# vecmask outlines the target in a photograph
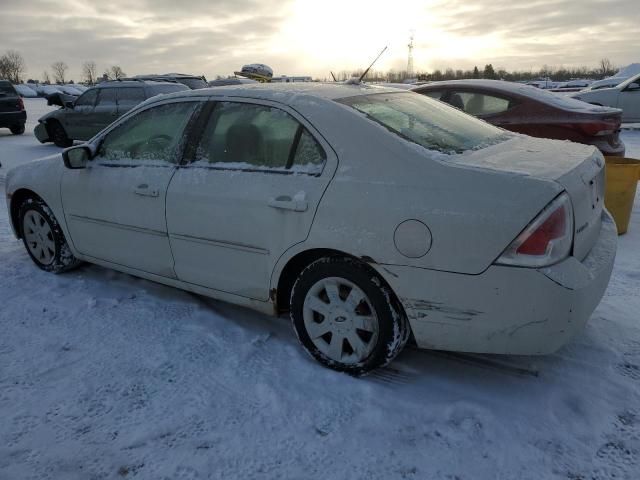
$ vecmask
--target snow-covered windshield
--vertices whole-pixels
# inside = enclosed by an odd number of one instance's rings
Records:
[[[468,115],[443,103],[415,93],[382,93],[344,98],[337,101],[352,107],[396,134],[427,149],[448,153],[458,153],[487,146],[505,140],[508,135],[503,130]]]

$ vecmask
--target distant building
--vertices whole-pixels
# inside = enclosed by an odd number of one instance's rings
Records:
[[[290,76],[282,75],[278,77],[272,77],[271,82],[289,83],[292,82],[313,82],[312,77],[308,76]]]

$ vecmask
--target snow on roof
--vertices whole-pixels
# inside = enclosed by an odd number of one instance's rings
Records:
[[[593,105],[562,95],[557,94],[549,91],[528,85],[513,82],[498,80],[470,79],[468,80],[453,80],[449,81],[433,82],[425,86],[417,87],[415,90],[419,91],[432,89],[438,86],[447,87],[462,87],[481,88],[498,92],[523,96],[530,98],[545,104],[569,110],[595,113],[611,111],[611,107],[604,107]]]
[[[170,97],[197,96],[213,96],[244,97],[276,101],[284,103],[291,103],[299,96],[314,97],[329,100],[334,100],[353,96],[380,93],[401,93],[397,88],[387,88],[374,85],[337,83],[303,82],[293,82],[291,83],[263,83],[223,86],[173,93]]]

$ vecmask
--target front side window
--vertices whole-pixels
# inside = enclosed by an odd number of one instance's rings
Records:
[[[449,154],[458,153],[506,140],[508,135],[504,131],[485,122],[474,118],[443,103],[415,93],[384,93],[355,96],[336,100],[340,103],[350,106],[386,128],[391,132],[409,141],[417,144],[427,149]]]
[[[99,95],[98,102],[97,106],[106,107],[116,107],[116,89],[112,88],[105,88],[99,90]]]
[[[247,170],[269,170],[285,172],[289,171],[314,174],[320,173],[324,164],[325,153],[310,133],[294,118],[283,110],[273,107],[243,103],[221,102],[216,105],[206,126],[196,152],[196,162],[219,168]]]
[[[131,161],[160,162],[178,163],[184,136],[184,131],[190,118],[200,102],[182,102],[180,103],[172,103],[150,108],[132,116],[107,134],[100,146],[97,158],[102,161],[127,163]]]
[[[90,90],[85,93],[79,97],[75,103],[76,106],[86,106],[90,107],[94,106],[98,94],[96,89]]]
[[[482,93],[474,92],[454,92],[449,98],[453,98],[457,95],[461,100],[463,106],[461,109],[467,113],[474,116],[481,116],[501,113],[511,108],[512,102],[508,99]],[[453,105],[457,107],[459,105]]]

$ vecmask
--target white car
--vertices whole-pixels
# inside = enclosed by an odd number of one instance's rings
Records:
[[[612,88],[608,88],[586,91],[581,91],[571,96],[574,98],[589,103],[597,105],[619,108],[623,110],[622,119],[623,122],[640,122],[640,74],[632,77]]]
[[[272,314],[289,312],[297,337],[309,353],[326,366],[357,375],[389,363],[410,338],[420,348],[511,354],[545,354],[555,351],[582,329],[607,288],[616,252],[616,228],[603,206],[604,160],[596,148],[508,133],[428,97],[392,89],[359,85],[295,83],[211,88],[154,97],[142,103],[89,141],[46,159],[14,168],[7,176],[6,189],[13,228],[38,268],[59,273],[86,261]]]
[[[20,96],[26,98],[34,98],[38,96],[35,90],[31,89],[31,88],[24,84],[14,84],[14,87]]]

